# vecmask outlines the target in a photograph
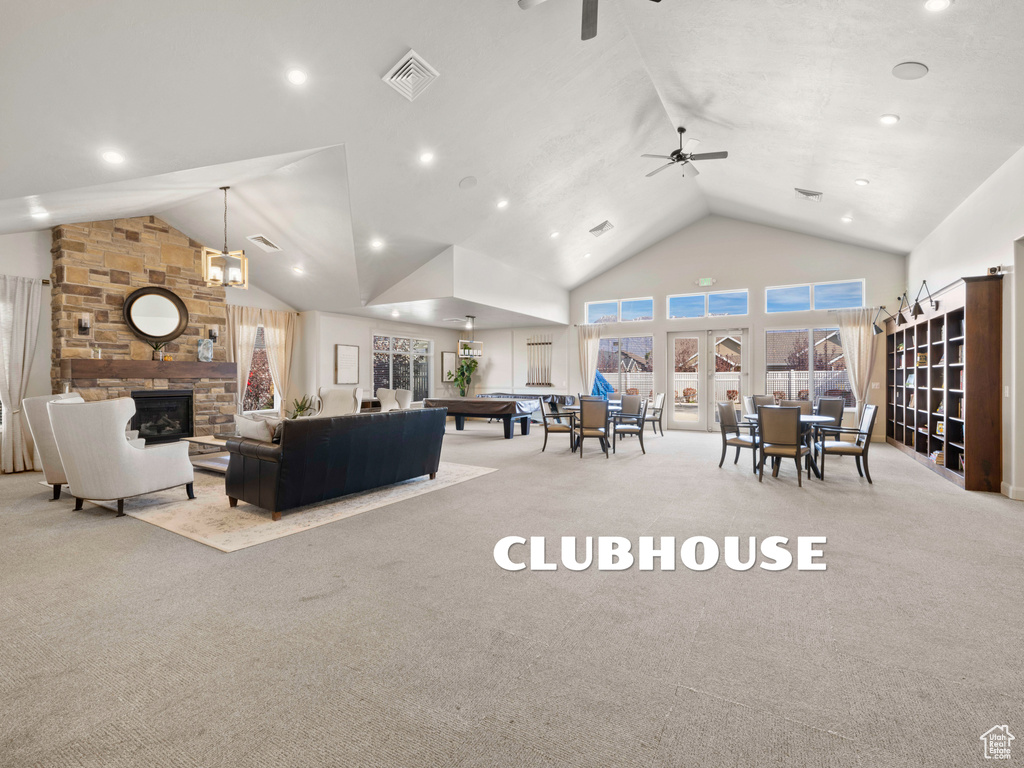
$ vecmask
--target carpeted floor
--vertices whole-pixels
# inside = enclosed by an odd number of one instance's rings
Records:
[[[847,462],[832,462],[827,482],[808,481],[798,490],[791,467],[759,486],[745,457],[718,470],[719,437],[684,433],[648,438],[646,457],[632,440],[608,461],[590,446],[582,462],[555,438],[541,455],[542,431],[506,442],[494,426],[476,422],[446,436],[443,460],[500,469],[479,478],[225,556],[160,528],[94,507],[75,513],[70,502],[51,503],[37,476],[0,476],[0,765],[21,767],[270,768],[325,766],[631,766],[845,766],[959,766],[983,764],[981,733],[1006,722],[1024,746],[1024,645],[1021,641],[1024,546],[1024,505],[995,495],[964,493],[887,446],[873,447],[873,487]],[[711,536],[826,535],[827,572],[730,571],[721,565],[707,572],[502,571],[492,561],[494,543],[506,535],[533,536]]]

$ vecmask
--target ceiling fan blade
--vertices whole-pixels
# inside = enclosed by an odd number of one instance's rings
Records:
[[[527,10],[546,1],[547,0],[518,0],[518,3],[521,9]]]
[[[728,151],[718,151],[720,152],[715,152],[691,155],[690,160],[699,160],[724,159],[728,157]]]
[[[676,164],[673,162],[664,165],[645,175],[648,177],[650,177]]]
[[[698,147],[701,142],[700,140],[695,138],[691,138],[684,144],[681,150],[684,154],[690,154]]]
[[[581,39],[585,41],[594,38],[597,33],[598,0],[583,0],[582,29]]]
[[[671,156],[666,156],[651,154],[642,154],[641,157],[647,158],[668,159],[672,159]]]
[[[683,164],[682,171],[684,177],[695,177],[701,174],[700,172],[694,164],[688,162]]]

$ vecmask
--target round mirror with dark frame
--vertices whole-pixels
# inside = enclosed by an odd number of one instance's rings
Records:
[[[188,324],[189,316],[187,308],[181,298],[168,289],[156,286],[148,286],[134,291],[126,297],[123,307],[124,319],[132,331],[140,338],[148,342],[165,343],[174,340],[184,332]]]

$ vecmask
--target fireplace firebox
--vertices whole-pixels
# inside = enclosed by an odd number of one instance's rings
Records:
[[[136,412],[132,419],[131,428],[139,431],[139,437],[144,438],[147,444],[173,442],[183,438],[193,436],[193,392],[189,390],[148,390],[144,391],[134,391],[130,394],[136,405]]]

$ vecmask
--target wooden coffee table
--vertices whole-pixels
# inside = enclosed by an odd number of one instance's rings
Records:
[[[195,467],[222,474],[226,474],[230,454],[226,451],[219,451],[198,454],[190,457],[191,464]],[[236,436],[231,434],[222,434],[218,435],[208,435],[183,438],[183,440],[197,445],[221,448],[225,447],[227,438]]]

